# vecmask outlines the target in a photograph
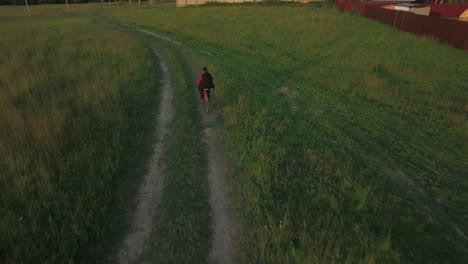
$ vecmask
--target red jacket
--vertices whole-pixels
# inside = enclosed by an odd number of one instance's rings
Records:
[[[201,75],[197,81],[199,90],[203,90],[205,88],[213,88],[215,87],[213,81],[213,77],[210,73],[206,72]]]

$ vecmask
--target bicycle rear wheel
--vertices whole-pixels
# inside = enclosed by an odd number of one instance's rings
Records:
[[[206,109],[205,109],[207,113],[209,110],[209,99],[208,95],[206,91],[204,91],[204,101]]]

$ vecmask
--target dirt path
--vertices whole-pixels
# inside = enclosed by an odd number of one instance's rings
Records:
[[[199,109],[203,119],[203,128],[204,141],[207,146],[208,151],[207,155],[208,165],[208,179],[210,191],[210,202],[213,218],[213,237],[208,262],[224,264],[238,263],[239,256],[236,243],[235,244],[238,226],[233,216],[229,189],[225,179],[225,172],[224,161],[221,148],[218,140],[218,132],[213,127],[216,117],[215,113],[206,113]],[[161,111],[158,118],[158,126],[161,131],[157,131],[159,138],[155,150],[150,171],[152,175],[159,175],[159,177],[146,176],[144,183],[141,188],[141,193],[148,193],[143,198],[139,206],[135,215],[134,232],[128,235],[119,255],[120,263],[129,262],[133,262],[138,259],[138,255],[141,253],[144,242],[148,237],[151,231],[151,221],[160,196],[162,185],[162,177],[161,175],[162,167],[159,162],[163,148],[163,140],[167,131],[167,122],[172,114],[162,113],[170,108],[170,98],[161,103]],[[183,47],[183,44],[179,42],[153,32],[136,28],[126,24],[120,24],[122,25],[152,36],[160,40],[165,41],[179,48]],[[159,53],[154,49],[160,59],[164,74],[164,83],[163,94],[166,95],[170,85],[169,80],[169,75],[163,59]],[[149,181],[158,181],[156,190],[151,193],[145,190],[147,177]],[[194,81],[198,78],[197,73],[192,69],[192,75]],[[198,50],[206,55],[213,56],[213,54],[204,50]],[[185,59],[193,65],[193,58]],[[155,197],[146,197],[150,195],[155,195]],[[164,103],[169,100],[168,106]]]
[[[238,233],[238,226],[233,215],[230,193],[228,186],[225,180],[225,172],[224,161],[221,148],[219,142],[218,132],[212,127],[216,119],[215,113],[206,113],[200,109],[204,128],[203,131],[204,141],[207,146],[208,151],[207,155],[208,165],[208,179],[210,191],[210,203],[212,211],[213,221],[213,238],[208,259],[209,263],[229,264],[234,263],[239,263],[239,256],[236,235]],[[177,48],[183,47],[183,44],[156,33],[135,28],[134,29],[154,37],[172,44]],[[196,72],[192,69],[191,74],[194,81],[198,77]],[[209,56],[214,56],[210,52],[203,50],[198,50]],[[187,59],[193,65],[194,58]],[[120,24],[124,26],[134,28],[126,24]]]
[[[145,30],[133,27],[133,26],[124,23],[120,23],[121,26],[124,26],[141,32],[152,36],[158,39],[169,42],[170,43],[176,45],[181,45],[181,43],[177,41],[171,39],[167,37],[154,33],[150,31]]]
[[[123,242],[119,249],[116,257],[118,263],[136,263],[141,255],[145,248],[145,244],[150,236],[153,225],[153,219],[161,197],[164,179],[164,164],[162,164],[162,159],[165,149],[165,142],[168,134],[169,124],[173,117],[171,81],[170,74],[166,62],[158,50],[154,46],[152,49],[159,59],[162,72],[162,77],[161,98],[160,107],[156,122],[156,127],[154,133],[155,142],[152,149],[151,157],[147,166],[147,170],[139,187],[136,208],[134,212],[129,233],[127,233]]]
[[[204,140],[208,148],[208,179],[210,190],[210,204],[212,209],[213,221],[213,239],[208,261],[210,263],[230,264],[239,262],[237,246],[235,242],[238,229],[233,216],[232,208],[229,189],[225,179],[225,169],[222,151],[218,142],[219,138],[217,131],[211,127],[216,118],[214,113],[202,113],[204,128],[203,132]]]

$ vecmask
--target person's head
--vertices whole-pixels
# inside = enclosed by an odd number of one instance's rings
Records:
[[[207,68],[205,67],[203,67],[203,72],[207,72]]]

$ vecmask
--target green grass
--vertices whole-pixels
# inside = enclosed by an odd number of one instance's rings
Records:
[[[468,54],[427,38],[416,37],[378,23],[331,8],[261,4],[176,8],[171,4],[146,6],[104,7],[114,15],[112,21],[120,21],[162,33],[188,46],[214,75],[216,84],[216,110],[222,114],[221,128],[229,162],[229,181],[236,192],[236,209],[242,228],[243,263],[464,263],[468,257],[467,242],[454,233],[451,222],[467,233],[468,124],[466,120],[468,109]],[[8,263],[62,263],[82,260],[95,253],[91,247],[107,234],[109,212],[134,143],[143,137],[156,95],[155,58],[144,42],[134,36],[103,26],[99,4],[71,6],[70,12],[62,6],[34,6],[30,17],[24,7],[0,7],[0,176],[0,261]],[[196,64],[181,50],[156,42],[169,59],[173,73],[176,113],[168,146],[166,184],[148,259],[168,263],[204,263],[207,257],[210,237],[207,198],[205,149],[200,140],[200,117],[196,109],[197,101],[191,83],[194,76],[189,69]],[[286,86],[295,96],[289,99],[279,96],[276,90]],[[400,170],[419,187],[394,179]],[[213,57],[203,56],[199,49],[211,52]]]
[[[240,5],[176,8],[171,5],[157,5],[152,7],[115,10],[116,18],[169,36],[192,48],[207,50],[215,55],[201,59],[211,70],[217,81],[217,99],[221,101],[226,148],[231,160],[231,184],[237,191],[237,208],[243,228],[242,245],[249,263],[462,263],[468,258],[466,241],[457,236],[450,226],[452,222],[467,234],[467,144],[468,76],[467,53],[426,38],[416,37],[361,17],[349,15],[332,8],[253,5]],[[400,170],[421,189],[391,177]],[[277,94],[276,89],[284,86],[295,94],[294,98],[286,99]]]
[[[155,58],[146,46],[125,34],[91,22],[92,18],[89,13],[73,12],[55,12],[55,8],[60,11],[64,6],[43,6],[32,9],[43,13],[23,17],[20,7],[0,7],[0,133],[0,238],[0,263],[68,263],[86,258],[93,254],[89,246],[100,241],[108,228],[108,213],[115,197],[115,190],[121,180],[124,169],[138,139],[142,137],[145,119],[154,105],[157,74]],[[95,5],[80,7],[86,9]]]

